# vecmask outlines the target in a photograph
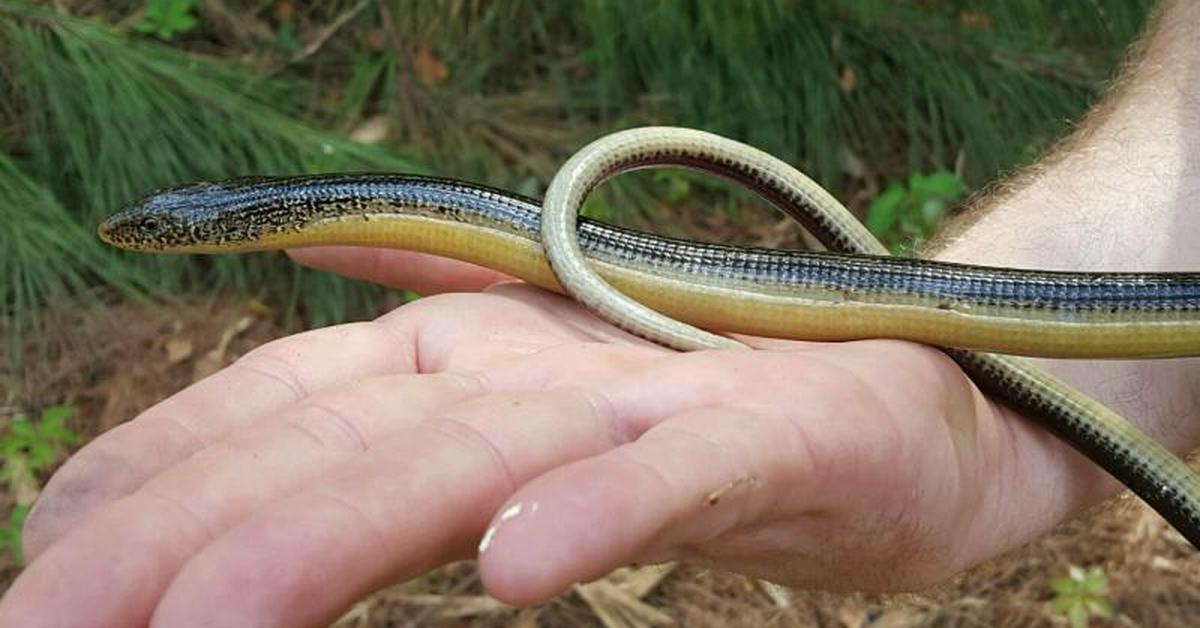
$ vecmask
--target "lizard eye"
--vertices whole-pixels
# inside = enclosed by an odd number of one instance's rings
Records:
[[[143,221],[142,226],[146,229],[152,231],[157,231],[160,225],[158,220],[154,218],[147,218]]]

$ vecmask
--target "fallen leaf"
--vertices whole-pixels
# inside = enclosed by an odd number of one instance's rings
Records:
[[[250,313],[261,318],[271,318],[274,314],[274,308],[260,300],[256,298],[251,298],[246,303],[246,310]]]
[[[842,70],[839,77],[839,85],[844,93],[849,93],[854,90],[857,84],[857,75],[854,69],[846,65]]]
[[[661,610],[644,602],[625,592],[606,578],[589,583],[576,585],[575,590],[584,600],[606,628],[638,628],[648,626],[668,625],[674,623],[672,616]]]
[[[216,347],[196,361],[193,371],[193,381],[197,381],[214,373],[228,364],[229,360],[227,354],[228,346],[233,339],[248,329],[255,321],[255,316],[247,315],[240,318],[224,330]]]
[[[173,337],[168,339],[165,346],[167,363],[171,367],[189,358],[193,354],[194,348],[192,340],[186,337]]]
[[[390,123],[388,118],[382,114],[368,119],[351,132],[350,137],[353,141],[366,145],[378,144],[386,140],[390,131]]]
[[[412,64],[417,77],[424,85],[432,87],[442,84],[449,77],[449,71],[432,47],[426,44],[417,44],[414,48],[412,55]]]
[[[792,591],[786,587],[764,580],[759,580],[759,584],[762,591],[772,602],[778,608],[790,608],[792,605]]]

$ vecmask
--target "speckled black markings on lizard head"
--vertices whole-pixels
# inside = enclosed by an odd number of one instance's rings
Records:
[[[310,225],[325,220],[359,216],[368,221],[373,214],[402,213],[469,222],[485,212],[478,205],[488,203],[489,191],[484,188],[462,186],[452,181],[429,178],[386,175],[320,175],[308,177],[272,178],[258,177],[217,182],[203,182],[160,190],[133,204],[106,220],[100,227],[101,237],[115,245],[144,250],[180,250],[200,244],[231,244],[252,242],[267,235],[302,231]]]

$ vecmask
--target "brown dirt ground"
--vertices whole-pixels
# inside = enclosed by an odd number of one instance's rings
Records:
[[[1021,626],[1066,625],[1045,612],[1053,580],[1065,576],[1069,565],[1102,566],[1110,577],[1110,597],[1117,615],[1112,625],[1187,626],[1200,610],[1200,556],[1148,509],[1132,498],[1121,498],[1006,557],[984,565],[934,590],[911,595],[879,596],[774,590],[741,576],[683,566],[625,597],[577,589],[535,609],[511,610],[484,597],[473,563],[459,563],[375,594],[352,609],[337,625],[345,627],[420,625],[473,626],[556,626],[601,625],[648,625],[669,617],[680,625],[897,627],[902,626]],[[254,301],[226,299],[165,305],[121,303],[49,313],[53,328],[72,331],[55,338],[39,366],[25,369],[20,411],[57,403],[71,403],[80,409],[71,427],[90,439],[261,343],[294,330],[283,329],[270,309]],[[19,570],[7,555],[0,558],[0,591],[7,587]],[[7,513],[12,495],[2,494],[0,504]],[[612,618],[623,614],[634,617],[624,623]]]

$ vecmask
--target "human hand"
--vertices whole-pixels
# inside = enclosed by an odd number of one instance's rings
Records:
[[[822,344],[746,339],[762,351],[674,353],[629,337],[562,298],[519,284],[502,284],[482,293],[428,297],[373,321],[321,329],[272,342],[97,439],[70,460],[48,485],[25,530],[31,564],[0,603],[0,625],[320,625],[369,592],[454,560],[476,557],[487,591],[507,602],[530,605],[629,562],[686,560],[804,587],[897,590],[924,587],[1026,540],[1114,487],[1053,438],[983,398],[949,359],[929,348],[893,341]],[[404,285],[436,261],[404,254],[343,251],[302,253],[307,262]],[[455,288],[477,288],[498,279],[494,272],[451,267]]]

